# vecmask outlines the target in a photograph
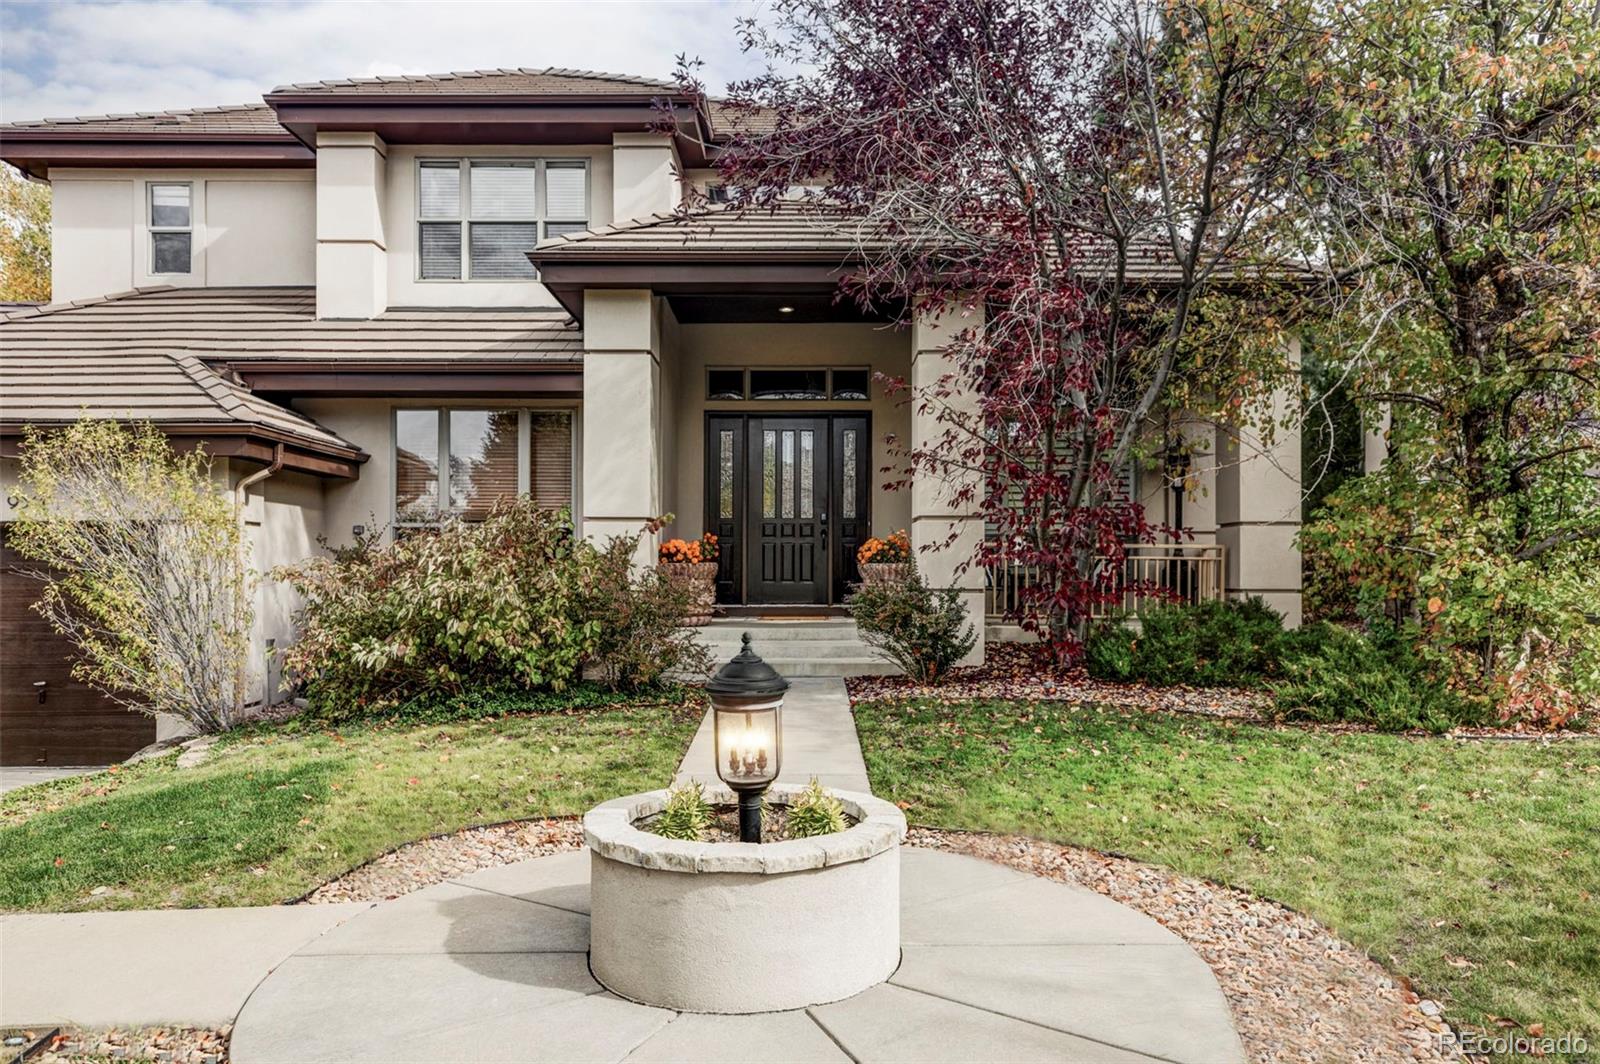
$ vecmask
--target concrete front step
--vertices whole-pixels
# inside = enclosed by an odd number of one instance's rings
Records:
[[[743,633],[750,632],[755,651],[782,674],[789,677],[834,677],[897,674],[900,670],[861,639],[854,622],[848,618],[788,621],[747,618],[720,618],[695,630],[696,637],[709,651],[715,664],[719,666],[740,652]]]

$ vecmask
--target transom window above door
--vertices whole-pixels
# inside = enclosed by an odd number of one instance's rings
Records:
[[[867,368],[776,367],[772,368],[710,368],[707,372],[707,399],[718,401],[740,400],[777,401],[813,400],[864,401],[870,399],[871,370]]]
[[[425,159],[418,162],[417,207],[419,277],[424,280],[534,280],[538,275],[526,255],[542,238],[582,231],[588,227],[588,163],[584,160],[506,159]]]
[[[407,408],[394,411],[394,524],[401,529],[437,528],[447,520],[479,521],[496,507],[520,494],[530,495],[539,505],[552,509],[572,508],[574,496],[575,471],[574,418],[571,410],[445,408]]]

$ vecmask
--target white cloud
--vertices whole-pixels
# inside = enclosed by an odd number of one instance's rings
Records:
[[[668,78],[678,52],[705,59],[704,79],[711,88],[756,71],[756,61],[739,53],[734,32],[734,18],[759,9],[749,0],[656,0],[652,2],[448,2],[364,3],[353,0],[231,4],[210,0],[138,0],[126,3],[0,3],[0,117],[3,121],[252,102],[279,84],[344,77],[502,67],[569,67]]]

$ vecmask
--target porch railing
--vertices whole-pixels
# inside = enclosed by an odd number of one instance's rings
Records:
[[[1116,575],[1116,586],[1123,589],[1117,605],[1097,610],[1097,616],[1118,610],[1137,613],[1150,606],[1174,602],[1191,604],[1224,598],[1226,548],[1219,544],[1126,544],[1126,555]],[[1000,569],[989,569],[986,574],[986,614],[991,619],[998,619],[1011,611],[1021,591],[1036,579],[1036,570],[1031,566],[1015,565]]]

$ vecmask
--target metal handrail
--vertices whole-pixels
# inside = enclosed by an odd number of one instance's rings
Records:
[[[1220,544],[1131,544],[1124,544],[1125,557],[1116,581],[1124,590],[1117,605],[1096,608],[1095,615],[1100,616],[1119,611],[1137,614],[1149,606],[1174,603],[1191,604],[1225,598],[1226,548]],[[986,569],[986,614],[989,619],[997,620],[1012,612],[1021,591],[1035,580],[1036,568],[1022,564]]]

